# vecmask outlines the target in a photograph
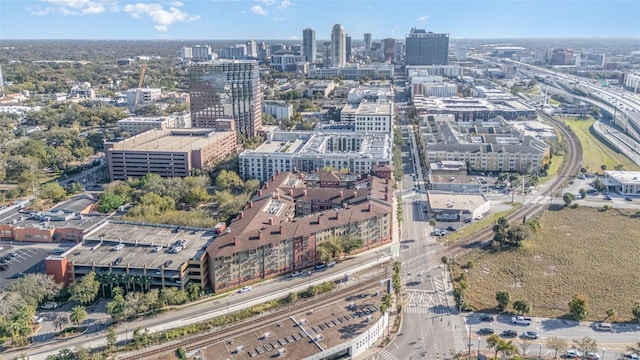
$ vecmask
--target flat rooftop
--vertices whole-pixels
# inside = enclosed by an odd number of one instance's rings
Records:
[[[281,141],[266,141],[254,150],[255,153],[287,153],[292,154],[297,152],[306,142],[306,140],[300,139]]]
[[[393,111],[393,103],[389,101],[372,102],[364,101],[360,103],[356,112],[356,115],[392,115]]]
[[[130,117],[118,121],[117,124],[124,123],[155,123],[159,124],[168,121],[168,117]]]
[[[231,358],[238,360],[252,360],[271,359],[277,357],[279,349],[285,349],[286,353],[284,358],[293,359],[304,359],[325,350],[343,343],[363,333],[379,319],[381,314],[378,308],[374,303],[379,303],[380,299],[376,297],[367,297],[354,301],[354,306],[350,308],[350,303],[345,301],[309,312],[303,313],[293,313],[289,318],[275,319],[273,324],[227,340],[200,350],[207,360],[226,360]],[[317,344],[313,341],[319,334],[323,338]],[[304,319],[306,323],[301,326],[296,323]]]
[[[640,171],[605,171],[606,175],[621,183],[630,184],[640,184]]]
[[[214,238],[214,233],[212,229],[182,228],[176,232],[177,226],[165,225],[145,225],[133,222],[129,223],[117,221],[110,221],[86,235],[83,243],[68,254],[67,259],[78,265],[86,264],[109,265],[119,257],[123,258],[120,266],[156,268],[171,259],[173,267],[177,267],[191,259],[199,259],[205,253],[205,249]],[[188,240],[187,246],[180,253],[170,253],[169,248],[178,240]],[[122,250],[114,251],[113,247],[119,244],[121,239],[124,246]],[[153,252],[155,246],[163,246],[162,251]],[[103,244],[95,248],[100,242],[103,238]]]
[[[456,175],[430,175],[430,181],[433,183],[437,183],[442,184],[440,183],[460,184],[464,185],[465,184],[477,185],[482,184],[481,180],[485,180],[484,181],[486,185],[487,179],[488,178],[480,176]]]
[[[216,131],[213,129],[156,129],[147,131],[114,144],[112,150],[119,151],[160,151],[183,152],[200,149],[209,145],[228,135],[228,132]]]
[[[473,211],[488,201],[481,195],[469,194],[443,193],[439,192],[427,191],[430,209],[460,210],[473,212]]]

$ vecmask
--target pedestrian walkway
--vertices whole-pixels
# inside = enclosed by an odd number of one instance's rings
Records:
[[[424,314],[443,315],[447,315],[451,313],[452,309],[448,307],[444,306],[427,307],[425,306],[406,306],[402,308],[404,313],[413,314]]]

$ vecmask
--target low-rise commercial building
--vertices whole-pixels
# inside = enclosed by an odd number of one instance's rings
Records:
[[[393,125],[394,107],[394,103],[391,101],[380,101],[376,102],[366,101],[361,101],[355,113],[355,132],[374,133],[391,133]]]
[[[104,215],[94,212],[97,201],[90,194],[80,194],[46,211],[37,211],[26,209],[17,209],[8,214],[4,214],[4,218],[0,226],[0,239],[12,241],[37,242],[51,242],[70,241],[77,242],[82,240],[85,233],[106,219]]]
[[[256,149],[243,151],[239,157],[239,172],[243,179],[258,179],[264,182],[277,172],[293,171],[295,170],[308,172],[327,167],[332,167],[338,170],[347,169],[353,173],[359,174],[368,173],[377,166],[391,164],[391,136],[387,133],[362,133],[346,131],[321,132],[303,131],[286,132],[281,131],[275,131],[268,134],[265,142]]]
[[[368,64],[366,65],[356,64],[340,67],[313,68],[308,71],[307,77],[310,78],[324,79],[338,77],[342,77],[343,79],[350,80],[359,79],[365,76],[372,79],[382,79],[380,78],[391,79],[394,75],[394,66],[391,64]]]
[[[164,177],[180,177],[189,176],[193,169],[207,170],[217,162],[236,150],[236,134],[233,120],[219,120],[217,124],[226,124],[227,131],[216,131],[212,129],[173,129],[151,130],[134,136],[119,142],[105,142],[105,154],[110,180],[125,180],[131,177],[141,177],[149,173],[154,173]]]
[[[191,128],[191,117],[190,113],[185,113],[183,114],[178,114],[166,116],[154,117],[131,117],[120,120],[117,123],[118,128],[122,131],[134,135],[150,130],[155,129],[178,128]]]
[[[394,101],[395,97],[394,91],[390,84],[386,85],[376,86],[359,86],[355,88],[350,89],[347,95],[347,102],[357,104],[364,100],[373,102],[382,101]]]
[[[132,88],[127,90],[126,94],[127,100],[127,107],[132,108],[136,105],[135,103],[136,97],[138,97],[138,106],[142,106],[148,104],[161,98],[162,94],[162,88]],[[140,93],[139,97],[137,96],[138,92]]]
[[[609,188],[611,190],[624,195],[640,196],[640,172],[636,171],[605,171],[605,177],[604,182]]]
[[[318,81],[310,84],[307,90],[307,97],[314,98],[327,98],[336,87],[337,83],[333,81]]]
[[[476,219],[480,218],[490,211],[490,202],[482,194],[459,194],[448,192],[432,191],[428,191],[428,209],[432,217],[439,221],[463,221],[467,219]]]

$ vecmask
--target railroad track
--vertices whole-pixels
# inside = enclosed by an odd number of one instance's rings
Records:
[[[583,154],[581,145],[576,135],[562,123],[542,112],[538,111],[538,115],[556,125],[556,127],[567,141],[568,145],[568,153],[564,164],[556,176],[540,194],[545,197],[552,195],[561,190],[568,178],[578,172],[583,158]],[[443,255],[457,256],[465,253],[470,249],[481,246],[484,242],[492,239],[494,234],[491,225],[474,234],[469,238],[452,245],[443,251]],[[544,205],[536,204],[529,204],[522,207],[505,217],[510,223],[525,218],[530,218],[544,209]]]
[[[124,360],[129,360],[148,359],[152,356],[174,351],[179,347],[183,347],[189,352],[205,347],[226,341],[232,338],[258,328],[272,324],[278,319],[288,317],[291,312],[304,312],[315,309],[330,304],[335,303],[337,299],[344,298],[350,295],[359,294],[364,292],[381,286],[380,282],[382,277],[368,280],[362,283],[358,286],[353,286],[331,292],[306,301],[300,301],[292,306],[273,312],[268,312],[231,326],[219,328],[215,330],[202,334],[192,336],[182,340],[177,340],[170,343],[161,345],[157,347],[141,351],[134,354],[121,356],[119,359]]]

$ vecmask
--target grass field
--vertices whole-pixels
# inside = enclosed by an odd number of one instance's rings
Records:
[[[617,311],[616,320],[628,320],[632,318],[631,310],[634,303],[639,301],[640,275],[638,268],[638,255],[640,251],[640,218],[633,217],[631,212],[623,213],[615,209],[603,212],[593,208],[581,208],[574,209],[567,208],[556,211],[545,211],[542,216],[542,229],[535,233],[520,249],[495,253],[477,250],[457,259],[452,268],[452,278],[457,279],[462,271],[467,271],[468,290],[466,296],[471,306],[478,310],[494,310],[496,305],[495,295],[497,291],[509,290],[512,302],[521,299],[529,301],[532,306],[532,314],[536,316],[559,317],[568,314],[568,303],[572,296],[578,293],[588,295],[590,310],[589,320],[601,320],[605,318],[607,309],[612,308]],[[469,260],[475,262],[472,268],[464,270],[459,266],[466,265]]]
[[[591,133],[590,129],[595,121],[593,118],[581,119],[564,117],[563,120],[578,136],[582,145],[584,155],[583,164],[591,171],[601,171],[601,165],[606,164],[608,170],[613,170],[617,164],[622,164],[625,170],[634,171],[640,170],[640,167],[622,154],[618,153],[614,150],[601,142]]]

